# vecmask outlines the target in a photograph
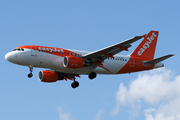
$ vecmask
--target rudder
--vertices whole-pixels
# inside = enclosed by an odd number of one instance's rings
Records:
[[[150,60],[154,58],[155,48],[156,50],[156,45],[158,37],[159,31],[151,31],[146,35],[144,35],[144,39],[143,40],[139,45],[134,51],[131,55],[131,57],[138,57],[142,58],[146,60]]]

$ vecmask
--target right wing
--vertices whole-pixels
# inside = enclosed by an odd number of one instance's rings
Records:
[[[112,56],[124,50],[129,51],[127,50],[130,46],[131,48],[131,43],[132,43],[142,38],[143,37],[145,36],[137,36],[135,37],[134,37],[130,39],[124,41],[113,45],[102,49],[98,50],[94,52],[93,52],[83,55],[83,58],[88,62],[94,63],[92,65],[93,69],[94,68],[98,66],[99,64],[98,65],[97,61],[101,63],[106,59],[110,57],[114,57]]]

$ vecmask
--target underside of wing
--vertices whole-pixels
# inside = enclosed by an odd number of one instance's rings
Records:
[[[92,67],[94,68],[98,66],[98,65],[97,61],[101,63],[102,62],[106,59],[110,57],[114,58],[113,57],[113,55],[114,55],[124,50],[128,51],[128,48],[131,47],[131,43],[132,43],[142,38],[144,36],[138,36],[134,37],[130,39],[124,41],[113,45],[102,49],[98,50],[94,52],[93,52],[83,55],[83,58],[88,62],[92,62]],[[97,62],[95,63],[93,63],[93,62]]]

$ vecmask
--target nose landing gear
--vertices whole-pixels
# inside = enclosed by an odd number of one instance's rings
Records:
[[[30,74],[29,72],[28,76],[30,79],[33,75],[32,73],[33,69],[33,66],[29,66]]]
[[[34,75],[31,73],[29,73],[28,76],[30,78]]]

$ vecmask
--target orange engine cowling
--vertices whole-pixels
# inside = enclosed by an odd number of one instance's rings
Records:
[[[58,79],[58,73],[53,71],[47,70],[43,70],[39,72],[39,80],[43,82],[56,82]]]
[[[67,56],[65,58],[64,56],[63,65],[64,67],[69,68],[75,68],[73,69],[78,68],[82,68],[84,65],[84,59],[79,57]]]

